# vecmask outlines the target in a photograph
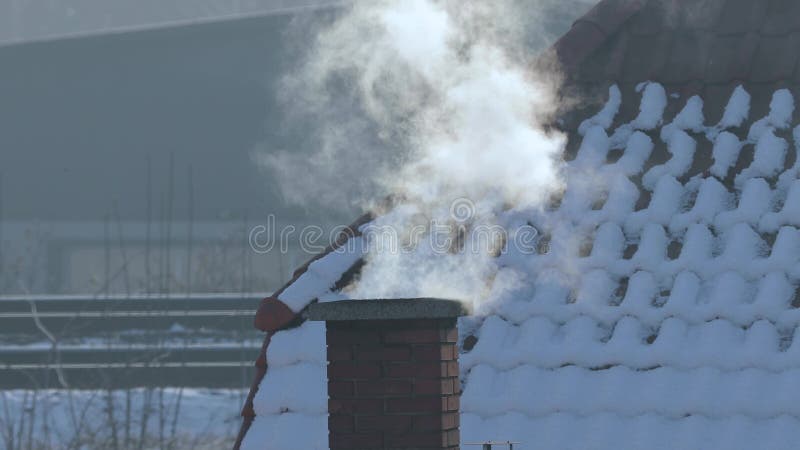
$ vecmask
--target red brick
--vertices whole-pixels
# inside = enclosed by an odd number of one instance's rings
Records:
[[[327,357],[328,361],[345,361],[354,359],[353,358],[352,346],[337,345],[332,346],[328,346],[327,351]]]
[[[409,431],[412,425],[412,416],[404,416],[400,415],[394,416],[385,415],[375,416],[368,416],[358,416],[356,419],[356,430],[359,432],[379,431],[395,433],[401,433]]]
[[[460,396],[456,395],[454,395],[446,398],[447,406],[446,410],[449,411],[458,411],[460,407]]]
[[[383,400],[377,399],[352,399],[328,399],[328,410],[329,414],[373,414],[383,412]]]
[[[346,378],[353,378],[370,379],[379,378],[381,374],[381,366],[377,363],[367,363],[344,361],[335,361],[328,364],[327,369],[328,379],[331,380]]]
[[[448,445],[451,446],[455,446],[459,445],[460,441],[460,433],[458,429],[452,429],[454,430],[449,430],[447,433],[447,437]]]
[[[406,398],[386,399],[386,406],[387,412],[394,413],[430,413],[443,411],[447,409],[449,399],[441,397],[420,397],[418,398]]]
[[[453,384],[454,378],[446,378],[444,379],[419,379],[414,381],[414,393],[420,395],[431,395],[452,394],[454,393]]]
[[[370,433],[368,434],[331,434],[329,438],[330,450],[370,449],[383,448],[383,439],[381,433]]]
[[[328,428],[331,433],[353,433],[355,428],[354,425],[354,417],[350,415],[338,415],[330,414],[328,420]]]
[[[399,435],[392,435],[386,436],[386,447],[390,448],[403,447],[427,447],[440,448],[448,445],[448,437],[447,433],[435,432],[430,432],[426,433],[410,433]]]
[[[445,329],[443,334],[444,336],[443,340],[444,342],[455,343],[458,341],[458,332],[457,328],[453,327],[452,327]]]
[[[392,330],[385,331],[383,337],[385,343],[407,343],[411,344],[418,343],[437,343],[441,341],[441,336],[439,328],[426,328],[424,329]]]
[[[352,397],[354,394],[354,383],[349,381],[328,381],[328,391],[329,397],[333,398]]]
[[[326,333],[326,341],[328,345],[347,345],[358,344],[375,343],[380,342],[380,335],[378,331],[352,330],[334,330],[328,329]]]
[[[407,363],[393,363],[386,366],[387,372],[387,376],[392,377],[438,378],[448,376],[448,363],[436,362],[411,362]]]
[[[459,413],[443,413],[441,414],[421,415],[413,416],[413,429],[416,431],[433,431],[448,430],[458,428],[459,424]]]
[[[374,361],[405,361],[410,359],[411,351],[408,346],[381,346],[377,347],[365,346],[359,346],[357,350],[357,360]]]
[[[453,360],[455,357],[455,344],[436,344],[434,345],[417,345],[413,347],[413,351],[414,359],[418,361],[440,361]]]
[[[356,390],[358,397],[384,396],[397,395],[409,395],[412,391],[412,383],[408,380],[379,380],[377,381],[360,381],[356,383]]]
[[[459,375],[459,366],[457,361],[449,361],[446,363],[447,367],[447,375],[451,377],[458,377]]]

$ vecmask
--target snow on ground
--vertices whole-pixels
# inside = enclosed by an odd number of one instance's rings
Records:
[[[247,393],[243,390],[193,389],[166,388],[162,391],[158,389],[135,389],[128,391],[108,391],[14,390],[0,391],[0,444],[11,450],[27,448],[50,448],[55,449],[78,448],[87,450],[125,448],[162,449],[166,448],[193,449],[209,449],[228,448],[235,439],[240,423],[240,408]],[[14,436],[14,445],[10,446],[9,429],[21,430],[21,438]],[[31,447],[27,447],[29,435],[35,437]],[[126,417],[127,401],[130,400],[130,416]],[[113,404],[113,417],[108,415],[109,404]],[[144,428],[145,440],[139,440]],[[114,434],[119,447],[114,445]],[[144,442],[142,448],[137,444]]]

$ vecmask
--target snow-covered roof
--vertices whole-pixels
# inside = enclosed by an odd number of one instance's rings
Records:
[[[499,256],[493,284],[515,279],[514,289],[490,289],[478,315],[459,319],[460,342],[473,335],[460,352],[462,442],[511,439],[541,449],[738,448],[795,448],[800,434],[800,334],[795,332],[800,322],[800,157],[800,126],[795,118],[794,69],[767,84],[746,78],[716,81],[719,59],[712,41],[746,34],[781,48],[800,28],[800,15],[784,16],[800,2],[717,0],[703,2],[719,19],[687,22],[662,7],[687,2],[602,2],[584,21],[601,20],[603,42],[571,60],[572,85],[603,100],[566,114],[563,125],[569,135],[564,194],[548,210],[508,211],[504,221],[533,224],[550,242],[534,255],[511,250]],[[265,355],[268,366],[252,401],[253,418],[241,449],[327,448],[327,411],[324,324],[294,322],[290,328],[271,333]],[[341,277],[357,269],[364,246],[355,232],[346,251],[332,252],[308,265],[277,297],[296,314],[312,301],[340,300]],[[674,39],[688,27],[711,41],[677,55],[688,61],[704,51],[709,62],[705,70],[680,81],[664,80],[675,71],[660,69],[632,78],[625,65],[642,40]],[[752,67],[760,46],[749,56],[740,54],[755,75],[768,69]],[[568,53],[578,38],[566,36],[555,50]],[[670,59],[651,45],[652,59]],[[794,43],[795,61],[800,50]]]

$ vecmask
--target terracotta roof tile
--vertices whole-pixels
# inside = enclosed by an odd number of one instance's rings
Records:
[[[792,122],[790,123],[794,124],[800,122],[800,105],[798,104],[800,101],[800,85],[796,84],[790,84],[785,86],[791,91],[792,95],[795,100],[795,108],[793,113]]]
[[[713,83],[722,83],[737,79],[747,79],[758,44],[759,36],[753,32],[739,36],[716,37],[711,46],[710,55],[706,68],[706,81]]]
[[[634,39],[630,39],[623,67],[623,73],[621,78],[623,81],[638,82],[659,78],[666,66],[667,60],[672,42],[673,33],[663,33],[653,36],[641,36]]]
[[[704,102],[703,110],[706,124],[714,124],[719,123],[723,115],[726,106],[734,90],[740,84],[737,80],[726,84],[712,85],[706,85],[702,94]]]
[[[698,31],[688,31],[681,33],[676,33],[669,57],[661,78],[666,83],[673,83],[684,82],[692,80],[703,80],[705,73],[705,67],[708,60],[710,50],[713,37],[710,32]]]
[[[761,37],[759,47],[754,58],[750,80],[754,82],[771,82],[790,78],[795,71],[799,55],[798,46],[800,43],[800,33],[794,33],[788,36],[772,37]]]
[[[605,0],[600,2],[585,15],[575,23],[589,22],[599,27],[606,35],[610,35],[619,29],[620,26],[634,14],[642,9],[644,2],[641,0]]]
[[[255,413],[253,401],[267,369],[266,358],[266,351],[271,341],[272,333],[267,333],[263,342],[259,355],[255,363],[256,371],[254,379],[242,409],[241,414],[243,421],[236,439],[233,446],[233,450],[239,450],[243,440],[247,432],[251,426],[256,414]]]
[[[674,17],[675,16],[670,5],[663,1],[648,1],[639,13],[632,17],[630,22],[626,27],[632,34],[637,36],[658,34],[663,31],[668,27],[674,24]]]
[[[576,67],[589,55],[597,50],[606,40],[609,36],[617,32],[624,23],[643,6],[643,0],[602,0],[584,16],[574,23],[571,29],[554,44],[552,48],[558,56],[561,63],[569,71]]]
[[[578,128],[579,124],[590,114],[596,111],[604,105],[607,99],[608,93],[608,83],[605,81],[598,82],[594,79],[590,82],[569,83],[560,92],[563,107],[557,114],[558,120],[556,124],[557,128],[563,131],[567,132]],[[572,145],[572,151],[578,148],[568,140],[567,145],[567,152]]]
[[[746,89],[751,96],[751,105],[749,119],[750,123],[768,115],[770,111],[770,105],[775,88],[775,87],[770,84],[758,84],[756,85],[750,85],[746,86]]]
[[[764,20],[767,10],[768,2],[763,0],[728,0],[722,9],[720,17],[715,29],[720,34],[740,34],[759,30]]]
[[[793,0],[770,0],[769,5],[768,14],[761,28],[762,35],[784,35],[796,31],[800,31],[800,20],[797,19],[800,17],[800,2]]]
[[[670,83],[665,83],[664,86],[668,93],[669,94],[677,94],[679,98],[685,100],[695,95],[701,95],[705,86],[703,82],[699,80],[694,80],[686,82]]]
[[[701,1],[693,0],[679,0],[679,6],[681,13],[681,27],[694,30],[712,30],[719,21],[726,2],[725,0],[705,0]]]
[[[628,37],[627,33],[623,32],[618,36],[613,39],[609,40],[597,51],[583,61],[580,65],[580,70],[575,74],[578,80],[595,81],[599,78],[610,81],[614,81],[619,80],[623,72],[623,65],[627,49]]]
[[[639,104],[636,102],[629,101],[627,102],[622,102],[618,113],[615,117],[612,126],[615,129],[625,123],[627,123],[635,119],[639,112]],[[618,86],[623,98],[638,98],[642,95],[636,92],[635,88],[638,83],[630,82],[628,83],[620,83]]]
[[[701,136],[693,136],[697,144],[695,155],[693,159],[691,167],[684,177],[684,183],[687,179],[706,172],[710,169],[713,164],[712,152],[713,150],[713,143],[709,140]]]
[[[280,330],[294,321],[297,316],[284,302],[274,297],[268,297],[263,299],[256,313],[254,321],[254,327],[262,331],[269,332]]]
[[[598,27],[591,23],[583,21],[575,23],[569,32],[560,38],[554,46],[554,48],[562,65],[568,70],[575,67],[602,44],[606,37],[603,31]]]
[[[792,82],[800,84],[800,64],[798,64],[798,68],[797,66],[794,73],[794,76],[790,79]]]
[[[625,55],[627,51],[629,38],[627,33],[621,33],[619,37],[610,44],[611,49],[608,56],[604,72],[608,79],[617,80],[621,79]]]

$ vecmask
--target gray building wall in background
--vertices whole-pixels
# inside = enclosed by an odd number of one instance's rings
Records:
[[[6,0],[0,3],[0,45],[30,41],[52,40],[69,36],[103,34],[134,30],[143,30],[180,24],[190,24],[264,15],[283,14],[340,3],[336,0]]]

